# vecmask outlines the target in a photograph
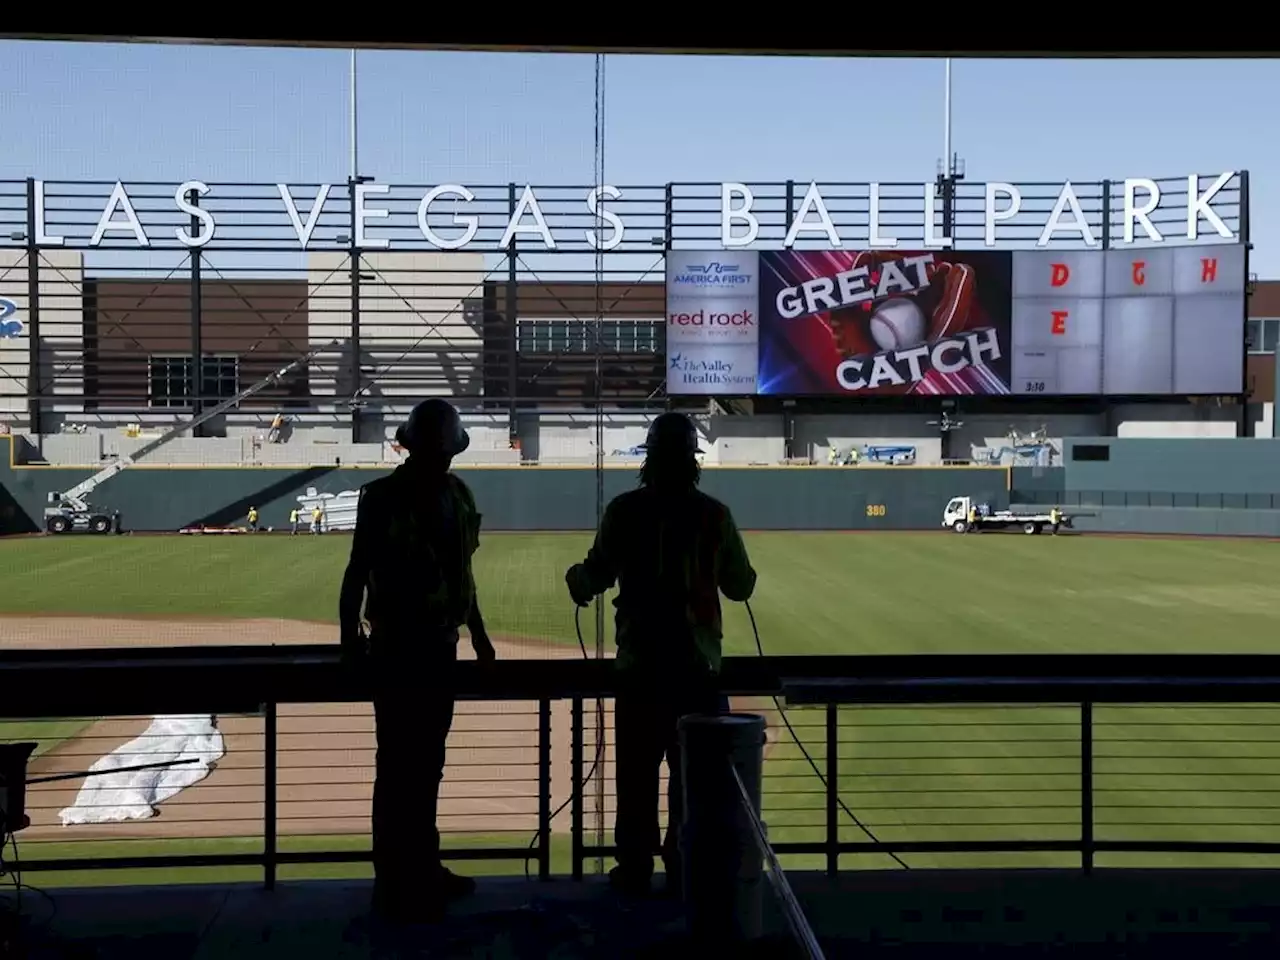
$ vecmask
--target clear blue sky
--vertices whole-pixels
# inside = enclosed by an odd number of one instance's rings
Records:
[[[0,178],[342,182],[349,171],[346,51],[9,42],[0,42],[7,81],[0,93]],[[606,181],[618,184],[679,180],[922,181],[932,179],[942,150],[943,64],[937,60],[725,58],[613,56],[608,59]],[[1269,215],[1280,196],[1280,136],[1269,128],[1280,83],[1280,61],[956,61],[953,68],[954,142],[972,180],[1081,180],[1251,170],[1254,273],[1280,278],[1280,228]],[[360,170],[384,182],[591,183],[593,150],[593,60],[592,56],[363,51],[360,55]]]

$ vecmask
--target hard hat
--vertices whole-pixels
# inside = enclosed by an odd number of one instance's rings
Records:
[[[675,412],[666,412],[654,419],[648,429],[646,440],[642,447],[648,452],[656,451],[662,454],[685,455],[691,456],[700,452],[696,428],[692,420],[683,414]]]
[[[470,438],[463,426],[457,410],[444,399],[433,398],[421,402],[413,408],[406,423],[397,429],[396,440],[398,444],[413,453],[439,453],[449,457],[457,456],[469,448]]]

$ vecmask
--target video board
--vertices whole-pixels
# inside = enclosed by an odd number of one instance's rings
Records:
[[[938,395],[1141,396],[1235,394],[1243,390],[1246,250],[1241,243],[1100,251],[821,250],[670,252],[667,259],[667,390],[672,395]]]

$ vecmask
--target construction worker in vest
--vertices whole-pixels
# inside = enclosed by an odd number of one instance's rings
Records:
[[[258,530],[258,523],[259,515],[256,506],[251,506],[248,511],[247,518],[251,531],[256,533]]]
[[[976,506],[971,504],[968,513],[968,530],[972,532],[976,530],[978,523],[978,512]]]
[[[839,450],[833,445],[829,447],[828,460],[828,465],[838,465],[840,461]]]
[[[291,529],[290,531],[291,535],[296,535],[298,531],[300,516],[299,511],[296,507],[290,510],[289,518]]]
[[[1056,506],[1051,509],[1050,514],[1051,529],[1054,534],[1058,533],[1062,520],[1062,511]]]
[[[345,663],[369,680],[372,687],[377,743],[372,820],[375,911],[392,920],[435,919],[449,901],[474,892],[475,882],[443,867],[436,818],[447,740],[454,714],[458,629],[466,625],[477,660],[489,664],[496,657],[479,606],[470,562],[479,544],[480,515],[468,486],[449,470],[453,458],[468,448],[469,438],[454,407],[440,399],[417,404],[395,439],[410,455],[391,475],[368,483],[361,490],[350,558],[343,580],[340,604],[341,642]]]
[[[615,707],[617,800],[615,835],[618,863],[609,876],[612,886],[625,894],[641,895],[650,889],[655,853],[661,849],[669,892],[680,892],[679,826],[683,808],[677,721],[683,714],[724,712],[729,705],[719,689],[722,629],[719,593],[736,602],[750,599],[757,579],[729,508],[696,488],[700,478],[696,429],[687,416],[666,412],[654,420],[648,431],[639,487],[610,501],[586,559],[567,570],[566,581],[572,600],[583,607],[616,583],[617,695]],[[664,757],[669,765],[668,830],[659,845],[659,768]]]
[[[323,512],[321,506],[317,505],[312,509],[311,516],[311,533],[318,536],[322,531]]]

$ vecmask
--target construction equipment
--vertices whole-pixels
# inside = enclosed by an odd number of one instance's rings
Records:
[[[976,509],[976,523],[970,524],[969,517],[970,511],[975,505],[969,496],[951,498],[944,510],[942,526],[951,529],[957,533],[975,532],[1018,527],[1027,535],[1040,534],[1046,527],[1056,534],[1063,528],[1072,528],[1073,517],[1060,510],[1022,513],[1011,510],[984,511],[985,504]]]
[[[178,436],[235,407],[246,399],[275,384],[297,368],[308,363],[321,353],[341,346],[342,341],[335,339],[310,351],[233,396],[188,421],[179,424],[144,444],[130,455],[120,457],[99,471],[65,492],[49,492],[44,513],[45,528],[49,533],[58,534],[74,531],[107,534],[113,523],[109,514],[91,507],[87,499],[99,486]]]

